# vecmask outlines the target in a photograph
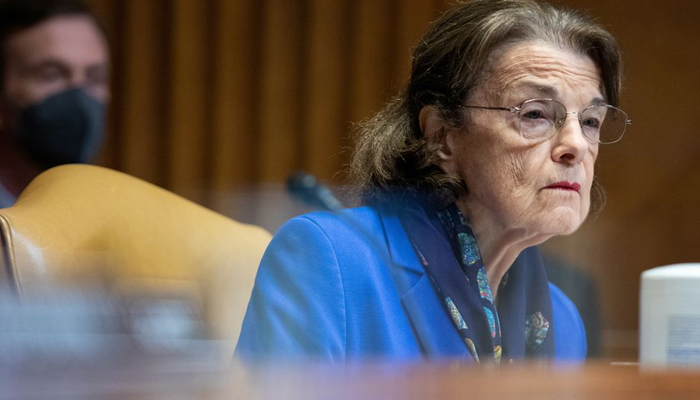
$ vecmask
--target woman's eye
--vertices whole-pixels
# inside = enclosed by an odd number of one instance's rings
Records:
[[[582,124],[583,126],[589,128],[599,129],[601,125],[601,121],[596,118],[588,118],[584,120],[583,119]]]
[[[531,119],[533,120],[542,118],[546,118],[545,114],[543,111],[539,110],[530,110],[523,113],[522,112],[522,117],[526,119]]]

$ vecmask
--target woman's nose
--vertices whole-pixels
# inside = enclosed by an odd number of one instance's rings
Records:
[[[569,114],[562,125],[559,127],[558,131],[553,140],[555,141],[552,152],[552,157],[555,162],[564,162],[574,164],[582,161],[585,154],[591,144],[584,135],[583,130],[577,115]]]

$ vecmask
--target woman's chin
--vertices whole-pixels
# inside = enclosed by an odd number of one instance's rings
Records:
[[[586,216],[582,217],[579,211],[569,208],[565,208],[563,209],[557,209],[545,215],[540,223],[540,232],[554,236],[573,234],[581,225]]]

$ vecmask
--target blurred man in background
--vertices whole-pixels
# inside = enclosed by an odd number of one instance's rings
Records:
[[[19,194],[36,175],[49,168],[62,164],[88,162],[97,154],[103,140],[104,111],[111,94],[108,85],[109,53],[105,33],[87,6],[78,0],[0,0],[0,208],[12,205]]]

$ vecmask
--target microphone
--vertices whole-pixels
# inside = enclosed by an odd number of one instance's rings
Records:
[[[323,185],[312,175],[302,171],[297,171],[288,177],[287,182],[287,191],[294,197],[301,200],[306,204],[315,208],[322,209],[328,211],[337,212],[344,208],[343,204],[337,199],[329,188]]]

